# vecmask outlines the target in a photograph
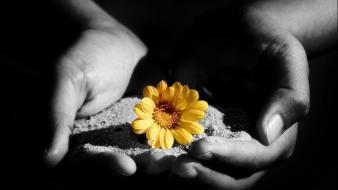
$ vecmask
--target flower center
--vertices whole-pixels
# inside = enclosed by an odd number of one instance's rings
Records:
[[[160,125],[160,127],[168,128],[172,128],[173,127],[177,124],[179,117],[179,112],[173,111],[168,104],[163,104],[158,107],[156,107],[153,114],[153,118],[156,123]]]

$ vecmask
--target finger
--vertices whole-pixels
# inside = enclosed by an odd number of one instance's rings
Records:
[[[75,117],[76,112],[80,104],[79,99],[79,94],[75,87],[73,83],[69,80],[64,79],[64,80],[58,82],[52,101],[51,109],[52,129],[52,136],[50,144],[46,150],[44,155],[47,166],[52,167],[57,165],[63,158],[68,151],[69,137],[72,131],[72,127]]]
[[[144,170],[144,172],[151,175],[158,174],[162,173],[166,171],[169,171],[172,164],[175,158],[175,156],[166,154],[165,151],[157,150],[151,150],[146,152],[135,157],[135,160],[138,165]]]
[[[260,170],[269,167],[277,162],[290,156],[289,152],[293,147],[297,132],[297,124],[293,125],[295,126],[288,128],[281,137],[273,144],[269,146],[265,146],[258,141],[254,139],[249,141],[231,140],[219,137],[208,137],[193,143],[190,149],[190,154],[195,158],[199,160],[211,161],[214,160],[222,163],[229,166],[247,169],[254,171]]]
[[[251,187],[256,184],[258,180],[262,178],[266,171],[261,171],[250,175],[250,176],[244,178],[236,179],[230,176],[216,171],[204,166],[198,162],[186,156],[179,156],[175,161],[173,167],[173,172],[178,175],[184,178],[191,179],[197,179],[202,182],[215,188],[220,189],[247,189]]]
[[[309,101],[308,92],[298,92],[294,90],[284,89],[277,89],[271,96],[262,110],[258,118],[257,123],[257,131],[260,141],[266,145],[273,143],[287,129],[307,114],[309,105]]]
[[[101,170],[107,172],[112,175],[123,176],[129,176],[135,173],[136,171],[136,165],[133,159],[128,156],[127,155],[115,152],[103,152],[83,151],[77,151],[79,152],[74,152],[74,153],[69,159],[68,164],[69,164],[73,167],[89,168],[93,168],[97,170]]]
[[[263,52],[265,58],[267,62],[266,67],[271,73],[270,79],[272,82],[272,92],[261,112],[256,124],[259,137],[262,142],[267,145],[272,143],[288,128],[307,114],[309,109],[309,85],[308,74],[309,72],[307,58],[303,47],[298,40],[294,38],[291,34],[271,34],[267,34],[272,39]]]

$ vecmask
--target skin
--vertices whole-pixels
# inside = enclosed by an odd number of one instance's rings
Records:
[[[56,84],[52,100],[51,117],[53,121],[52,128],[52,137],[49,144],[44,153],[44,159],[47,167],[54,167],[64,161],[70,166],[75,168],[79,166],[87,167],[92,166],[97,167],[113,175],[124,176],[128,176],[136,173],[136,164],[143,167],[147,174],[156,174],[165,170],[169,170],[172,160],[153,152],[141,155],[133,159],[124,154],[116,153],[78,152],[69,152],[69,139],[72,132],[72,126],[75,118],[86,117],[97,113],[115,102],[122,97],[124,93],[137,92],[149,83],[165,79],[166,73],[163,68],[159,68],[153,65],[159,64],[156,59],[141,63],[141,59],[147,54],[148,50],[141,40],[127,28],[109,15],[91,0],[66,0],[62,1],[56,0],[55,5],[65,10],[68,15],[82,26],[83,30],[77,41],[60,58],[56,65]],[[136,81],[130,84],[130,80]],[[68,159],[63,159],[68,155]]]
[[[69,139],[72,130],[71,127],[75,117],[83,117],[95,114],[119,99],[123,94],[127,87],[133,71],[136,65],[139,61],[147,52],[146,46],[130,31],[104,12],[104,11],[91,1],[74,1],[56,1],[62,6],[66,7],[73,17],[82,23],[84,29],[77,41],[73,46],[68,49],[58,62],[56,69],[57,77],[51,112],[53,120],[52,131],[53,129],[53,137],[45,153],[45,159],[48,166],[53,167],[60,163],[68,151]],[[101,161],[109,166],[114,166],[111,172],[120,175],[132,175],[136,170],[136,164],[131,158],[125,155],[116,153],[107,153],[101,154],[88,152],[87,153],[76,154],[72,160],[79,160],[84,161],[88,164]]]
[[[174,75],[175,79],[199,88],[211,78],[217,78],[218,88],[226,87],[234,76],[248,87],[253,86],[252,91],[258,86],[258,90],[267,88],[266,98],[256,123],[256,137],[249,141],[237,141],[224,139],[220,142],[214,143],[209,139],[203,139],[193,143],[189,156],[182,156],[175,160],[171,171],[184,178],[194,179],[218,189],[249,189],[265,174],[267,169],[279,162],[288,158],[292,155],[296,141],[298,121],[308,113],[310,102],[308,77],[309,73],[307,56],[313,56],[334,47],[337,40],[337,1],[275,1],[259,1],[249,5],[245,8],[230,14],[223,14],[219,12],[215,14],[207,15],[206,23],[197,23],[196,27],[201,30],[194,35],[189,33],[195,43],[191,46],[181,45],[192,52],[183,53],[176,60]],[[229,167],[236,170],[243,170],[247,172],[245,176],[234,176],[227,171]],[[263,80],[248,82],[247,74],[255,76],[261,76]],[[220,24],[227,24],[233,27],[219,28]],[[229,69],[237,75],[225,74]],[[280,119],[271,119],[277,114]],[[250,88],[240,92],[250,92]],[[215,19],[214,24],[208,21]],[[192,31],[199,31],[194,27]],[[222,99],[222,94],[217,97]],[[227,95],[223,96],[227,100]],[[192,42],[188,40],[188,44]]]
[[[248,72],[259,66],[272,73],[270,92],[259,115],[256,126],[258,136],[250,141],[241,142],[224,140],[220,143],[211,143],[205,139],[193,144],[189,156],[177,158],[173,164],[172,171],[181,177],[198,180],[217,188],[230,189],[246,189],[254,185],[264,174],[266,169],[287,158],[291,155],[296,141],[297,129],[297,122],[309,111],[309,93],[307,56],[315,55],[332,47],[337,39],[337,8],[335,0],[320,1],[292,0],[286,1],[259,1],[249,5],[244,9],[234,13],[235,17],[229,15],[221,16],[218,24],[226,24],[235,18],[238,23],[225,32],[223,36],[218,34],[221,40],[212,40],[214,35],[210,35],[206,30],[195,35],[203,35],[203,39],[190,45],[189,51],[178,57],[173,69],[173,79],[195,86],[206,83],[210,74],[230,68],[234,68],[238,71]],[[69,137],[71,133],[71,127],[75,117],[82,117],[94,114],[118,100],[124,94],[136,64],[147,54],[147,48],[133,33],[106,13],[91,0],[63,0],[55,3],[65,9],[69,16],[83,25],[83,31],[77,42],[61,57],[57,65],[57,83],[52,104],[53,131],[53,137],[45,153],[45,159],[48,166],[53,167],[60,163],[68,151]],[[117,153],[88,153],[72,154],[70,162],[75,164],[82,162],[89,164],[96,162],[111,170],[112,174],[128,176],[136,172],[136,165],[134,160],[125,155]],[[149,153],[150,159],[141,158],[136,162],[146,167],[146,172],[153,174],[159,173],[169,168],[173,160],[166,160],[165,167],[157,167],[163,155]],[[215,170],[209,163],[217,162],[219,168],[230,166],[247,170],[251,174],[240,178],[234,177],[224,171]],[[275,119],[273,125],[269,125],[271,117],[277,113],[282,120]],[[227,77],[220,74],[220,84],[227,85]],[[213,67],[205,66],[205,58],[212,59]],[[261,61],[259,55],[263,55],[265,62]],[[196,78],[201,79],[198,83],[194,83]],[[308,9],[298,9],[304,6]],[[189,55],[204,55],[199,57]],[[269,131],[266,126],[271,126]],[[317,7],[322,8],[318,12]]]

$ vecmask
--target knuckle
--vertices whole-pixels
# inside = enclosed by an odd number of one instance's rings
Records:
[[[293,101],[296,108],[296,109],[301,116],[306,116],[308,113],[310,109],[310,99],[308,95],[306,94],[296,94],[298,95],[294,96]]]

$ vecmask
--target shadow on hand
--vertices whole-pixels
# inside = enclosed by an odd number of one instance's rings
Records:
[[[71,139],[71,147],[75,148],[76,147],[80,145],[83,145],[87,143],[98,146],[118,146],[118,147],[123,149],[130,148],[138,148],[137,144],[142,144],[147,145],[146,140],[144,136],[136,135],[132,132],[130,123],[126,123],[121,125],[115,126],[110,126],[106,128],[97,129],[79,133],[72,136]]]

